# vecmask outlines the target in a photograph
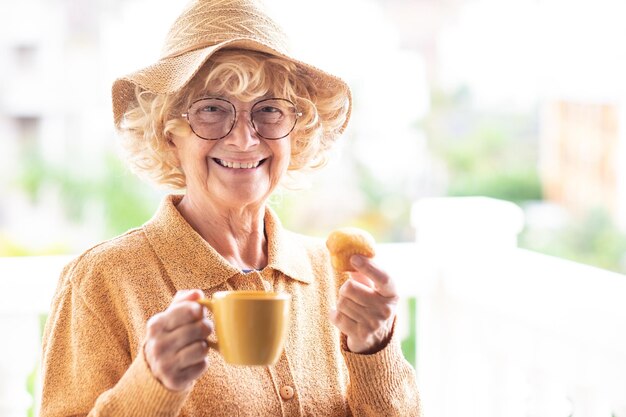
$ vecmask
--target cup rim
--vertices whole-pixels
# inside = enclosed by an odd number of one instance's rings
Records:
[[[276,292],[257,290],[227,290],[225,291],[219,291],[214,293],[210,298],[215,299],[234,299],[257,300],[286,300],[291,298],[290,294],[282,292]]]

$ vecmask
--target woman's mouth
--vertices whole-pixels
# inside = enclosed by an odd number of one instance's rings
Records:
[[[223,167],[227,168],[238,169],[252,169],[256,168],[264,163],[267,159],[267,158],[255,161],[243,162],[232,161],[228,161],[216,158],[212,158],[215,162]]]

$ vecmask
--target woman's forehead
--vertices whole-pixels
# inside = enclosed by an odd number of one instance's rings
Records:
[[[235,95],[208,90],[200,93],[200,94],[193,97],[194,101],[208,98],[212,98],[216,99],[225,100],[231,103],[236,106],[249,104],[253,104],[257,102],[271,98],[279,98],[281,97],[276,97],[272,94],[268,93],[260,95],[251,94],[241,95]]]
[[[237,101],[242,103],[253,102],[263,99],[282,96],[279,92],[283,90],[275,85],[261,86],[255,83],[247,85],[243,84],[226,85],[218,81],[214,81],[203,85],[196,85],[196,88],[193,88],[187,93],[194,99],[209,97],[219,98],[228,100],[234,103]]]
[[[291,97],[282,97],[286,94],[285,86],[276,82],[274,77],[268,77],[264,79],[264,82],[252,81],[233,72],[232,74],[222,73],[217,76],[212,77],[206,73],[199,73],[192,82],[188,84],[187,90],[183,93],[187,100],[195,101],[199,99],[210,97],[226,99],[234,103],[237,101],[243,103],[248,103],[267,98],[284,98],[291,99]]]

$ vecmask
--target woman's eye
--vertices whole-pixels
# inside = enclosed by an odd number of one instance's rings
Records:
[[[261,112],[265,112],[272,113],[280,112],[280,109],[276,107],[270,106],[265,106],[260,109]]]
[[[221,110],[216,106],[205,106],[200,109],[201,112],[217,112]]]

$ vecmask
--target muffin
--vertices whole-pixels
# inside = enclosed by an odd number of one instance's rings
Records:
[[[331,232],[327,238],[326,245],[330,253],[332,265],[337,272],[354,272],[356,271],[350,262],[350,257],[356,254],[371,258],[375,256],[375,240],[368,232],[354,227],[338,228]]]

